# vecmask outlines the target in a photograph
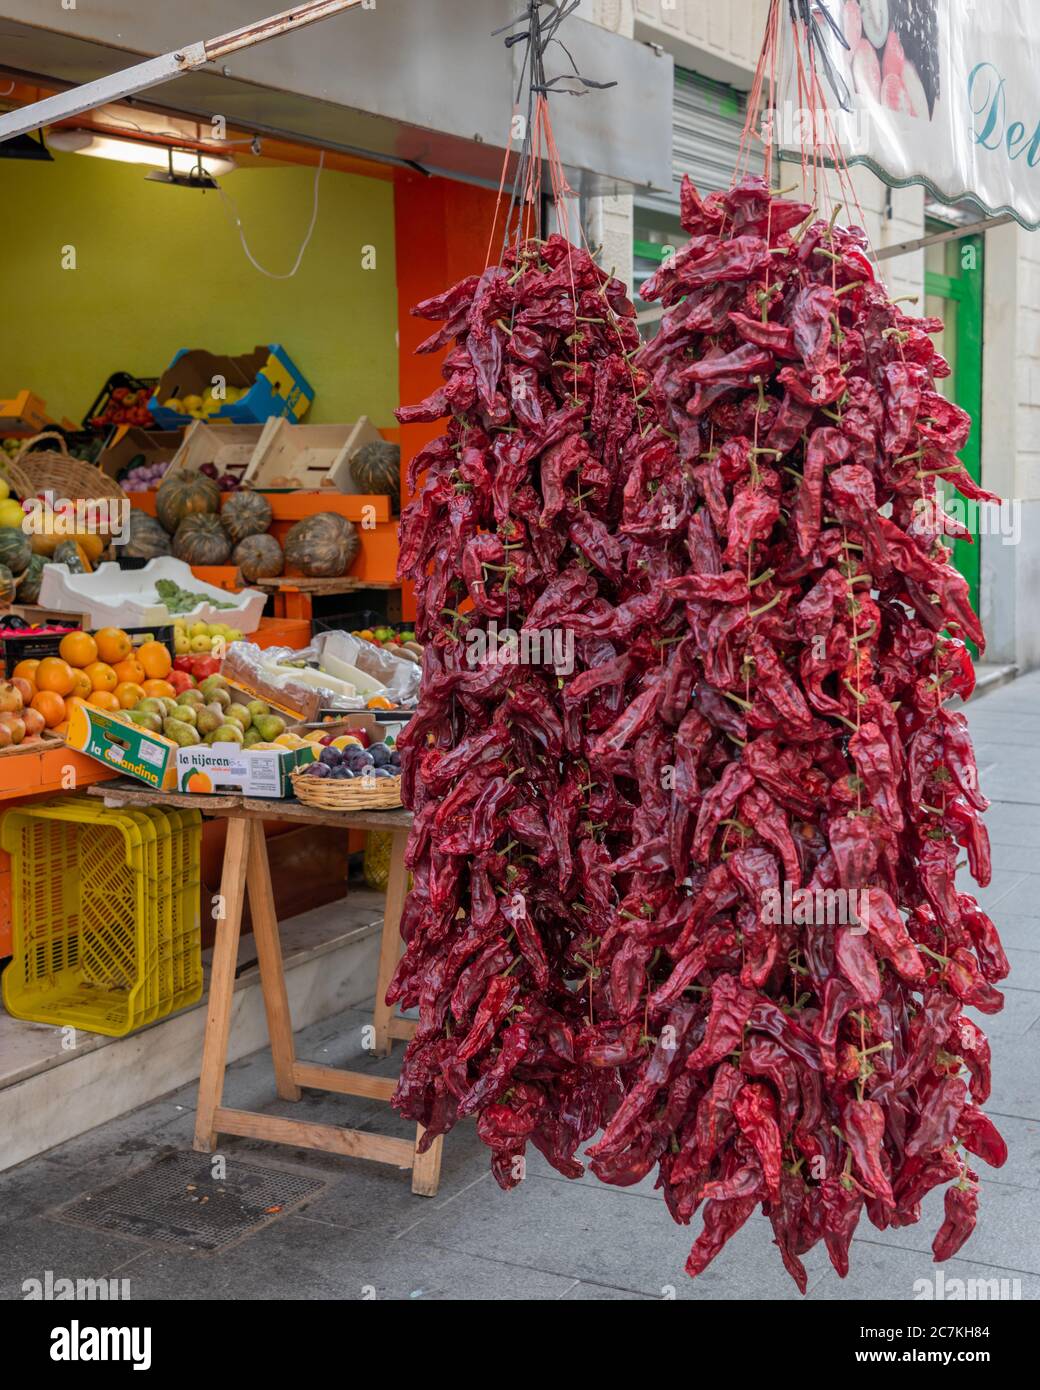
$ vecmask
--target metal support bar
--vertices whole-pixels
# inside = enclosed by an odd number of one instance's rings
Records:
[[[983,232],[991,228],[1004,225],[1015,220],[1009,213],[974,222],[953,227],[915,239],[884,248],[874,253],[874,259],[879,262],[918,250],[923,248]]]
[[[296,30],[313,23],[360,6],[364,0],[310,0],[293,8],[210,40],[197,42],[0,116],[0,142],[120,100],[161,84],[240,50]]]

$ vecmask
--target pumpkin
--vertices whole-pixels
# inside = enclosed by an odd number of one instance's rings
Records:
[[[262,494],[249,491],[240,491],[229,495],[221,507],[220,516],[232,544],[236,545],[248,537],[265,533],[271,525],[273,513],[270,503]]]
[[[187,515],[217,513],[220,506],[220,489],[216,482],[200,472],[183,469],[179,469],[171,475],[168,471],[156,492],[156,513],[159,521],[168,533],[174,534]]]
[[[61,542],[55,549],[51,558],[53,563],[66,565],[71,573],[85,574],[91,572],[91,565],[88,558],[76,541],[68,539]]]
[[[31,558],[28,566],[20,578],[18,585],[18,594],[19,602],[27,604],[36,604],[39,598],[42,581],[43,568],[47,562],[46,556],[34,554]]]
[[[388,441],[374,441],[361,446],[353,455],[350,464],[351,478],[361,494],[390,495],[394,511],[399,510],[400,492],[400,447]]]
[[[97,565],[108,543],[108,536],[99,532],[81,532],[77,531],[69,538],[76,542],[91,566]]]
[[[339,577],[347,573],[360,551],[360,541],[355,527],[349,520],[335,513],[322,512],[303,519],[294,524],[286,535],[284,547],[286,563],[307,577]]]
[[[4,564],[13,574],[18,575],[24,572],[32,559],[32,551],[29,538],[22,529],[9,526],[0,527],[0,563]]]
[[[9,604],[14,601],[16,590],[14,576],[6,565],[0,564],[0,604]]]
[[[238,567],[244,579],[251,582],[261,578],[268,578],[280,575],[284,567],[284,555],[278,542],[271,534],[249,535],[235,547],[232,556],[232,563]]]
[[[172,543],[172,552],[175,557],[191,565],[208,566],[219,566],[227,563],[231,550],[231,544],[217,514],[210,513],[188,514],[179,524]]]
[[[128,525],[128,538],[125,544],[117,548],[117,554],[125,557],[149,559],[171,554],[171,543],[169,535],[157,519],[135,508],[131,510]]]

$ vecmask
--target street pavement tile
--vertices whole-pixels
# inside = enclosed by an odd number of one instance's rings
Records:
[[[1006,893],[1001,893],[992,900],[996,909],[1000,914],[1040,916],[1040,874],[1030,873],[1018,877],[1018,881],[1011,884]],[[987,912],[991,911],[980,895],[979,900]],[[990,890],[980,890],[988,894]]]
[[[1007,912],[999,908],[991,915],[996,925],[1004,948],[1040,952],[1040,917]]]
[[[983,1108],[1000,1132],[1008,1145],[1008,1160],[1002,1168],[996,1170],[983,1165],[982,1171],[990,1182],[1023,1188],[1040,1189],[1040,1120],[1023,1119],[1016,1116],[1002,1115],[995,1110],[991,1100]]]
[[[772,1232],[767,1221],[749,1220],[702,1276],[692,1281],[684,1273],[685,1259],[701,1225],[698,1217],[690,1228],[680,1228],[672,1222],[662,1201],[657,1208],[643,1199],[632,1200],[616,1190],[577,1183],[567,1185],[533,1176],[507,1194],[492,1182],[475,1185],[461,1200],[435,1210],[400,1240],[406,1246],[413,1239],[479,1255],[492,1255],[509,1263],[536,1265],[562,1275],[661,1297],[694,1298],[700,1296],[779,1298],[799,1295],[772,1245]],[[753,1282],[746,1277],[749,1265],[756,1270]],[[813,1250],[807,1260],[818,1264],[818,1252]]]
[[[577,1281],[563,1296],[562,1301],[652,1301],[650,1295],[637,1293],[629,1290],[601,1284],[595,1284],[585,1281]]]
[[[573,1280],[541,1269],[514,1266],[493,1258],[474,1256],[413,1241],[406,1246],[379,1233],[369,1233],[289,1216],[268,1226],[236,1246],[211,1256],[182,1255],[165,1251],[146,1254],[127,1268],[133,1297],[144,1299],[225,1299],[239,1301],[261,1299],[410,1300],[558,1300],[572,1286]]]
[[[985,1180],[992,1171],[980,1161],[977,1170],[982,1178],[978,1225],[957,1254],[960,1259],[983,1266],[1040,1276],[1040,1251],[1037,1239],[1035,1189],[1021,1188]],[[916,1250],[930,1255],[932,1241],[943,1220],[945,1187],[932,1190],[923,1200],[921,1220],[914,1225],[879,1231],[862,1220],[853,1243],[853,1252],[862,1243]]]
[[[1040,993],[1026,989],[1008,988],[1005,982],[999,982],[996,987],[1004,994],[1004,1006],[998,1014],[987,1015],[973,1009],[965,1009],[966,1014],[978,1024],[991,1040],[998,1036],[1021,1036],[1028,1032],[1040,1018]]]
[[[1008,947],[1006,941],[1004,945],[1011,969],[1007,983],[1020,990],[1040,991],[1040,921],[1037,921],[1037,949],[1024,949]]]
[[[92,1279],[112,1276],[118,1267],[137,1254],[142,1247],[135,1241],[32,1215],[4,1224],[0,1229],[0,1302],[24,1298],[23,1282],[32,1278],[43,1280],[50,1270],[55,1278]]]
[[[1040,1121],[1040,1096],[1037,1083],[1040,1036],[1035,1028],[1023,1036],[994,1035],[991,1041],[992,1063],[992,1092],[984,1108],[996,1114],[1012,1115]]]
[[[938,1267],[927,1253],[877,1245],[856,1238],[850,1253],[850,1268],[846,1279],[841,1279],[831,1266],[809,1287],[808,1298],[812,1300],[933,1301],[941,1294],[948,1298],[959,1291],[949,1283],[953,1279],[985,1281],[987,1297],[990,1291],[1014,1297],[1016,1289],[1024,1300],[1040,1297],[1040,1279],[1033,1275],[991,1269],[966,1259],[955,1258]],[[1009,1282],[1005,1285],[991,1283],[1002,1278]],[[976,1295],[982,1295],[982,1288],[976,1285]],[[957,1304],[964,1311],[964,1303]]]

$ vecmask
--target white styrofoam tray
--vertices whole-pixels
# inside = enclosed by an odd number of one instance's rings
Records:
[[[44,607],[89,613],[91,626],[146,627],[169,624],[177,617],[186,622],[222,623],[246,633],[256,631],[268,596],[262,592],[247,588],[235,594],[196,579],[189,565],[173,557],[163,556],[151,560],[140,570],[122,570],[117,563],[103,563],[91,574],[72,573],[66,564],[47,563],[43,569],[39,603]],[[158,579],[170,579],[182,588],[206,596],[195,609],[172,616],[155,591]],[[217,608],[211,600],[221,600],[233,606]]]

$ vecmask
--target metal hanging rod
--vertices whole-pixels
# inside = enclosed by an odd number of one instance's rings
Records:
[[[878,262],[900,256],[933,245],[983,232],[988,229],[1008,224],[1014,220],[1009,213],[974,222],[955,226],[921,237],[882,248],[874,254],[874,259]]]
[[[212,39],[197,42],[0,116],[0,142],[126,98],[226,57],[230,54],[297,30],[308,25],[361,6],[364,0],[309,0],[292,8]]]

